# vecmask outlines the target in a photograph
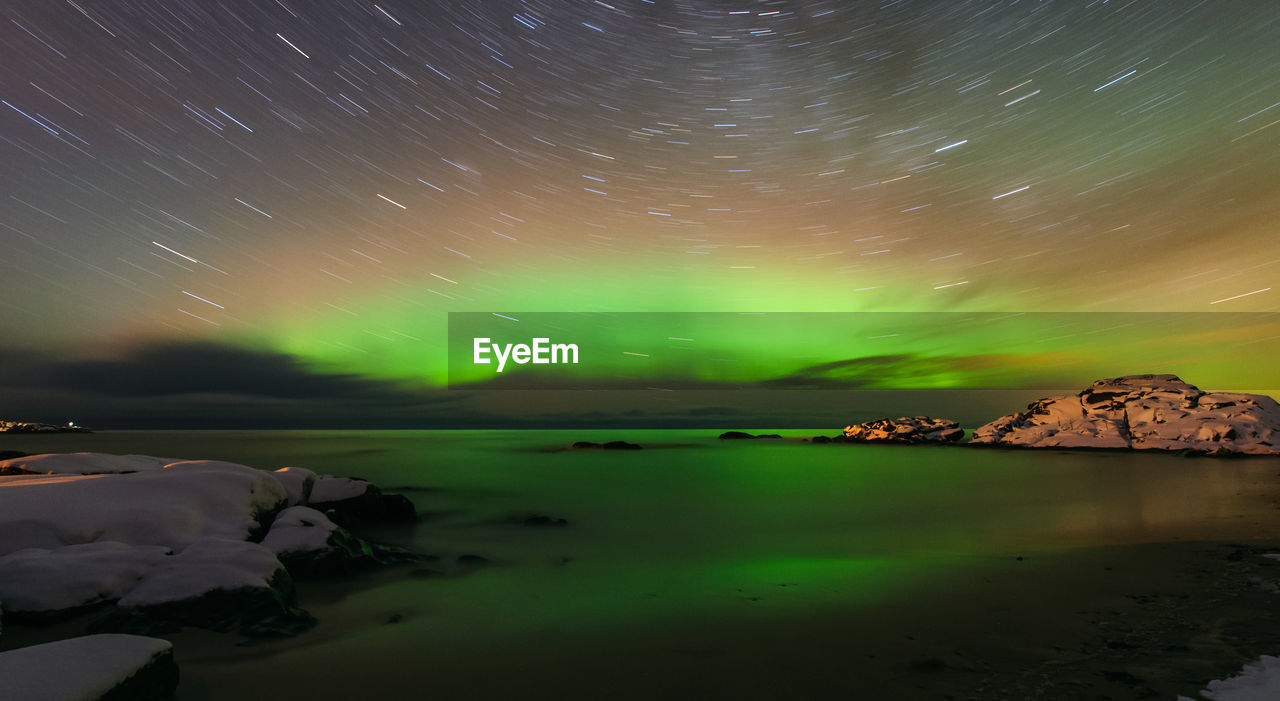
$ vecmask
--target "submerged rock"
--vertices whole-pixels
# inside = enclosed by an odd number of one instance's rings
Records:
[[[935,419],[925,416],[886,418],[844,427],[844,442],[886,442],[909,443],[956,443],[963,435],[963,430],[956,421],[945,419]]]
[[[538,514],[534,514],[527,517],[522,520],[523,525],[532,527],[547,526],[568,526],[567,519]]]
[[[580,441],[573,443],[570,447],[571,450],[642,450],[641,445],[624,441],[611,441],[603,443],[599,443],[587,441]]]
[[[601,446],[603,450],[641,450],[642,446],[641,445],[624,441],[610,441],[605,443]]]
[[[1280,454],[1280,406],[1273,398],[1263,395],[1223,392],[1207,393],[1173,375],[1133,375],[1100,380],[1075,395],[1044,398],[1031,403],[1025,411],[999,418],[975,430],[971,443],[1025,447],[1138,449],[1178,451],[1216,455],[1241,454]]]
[[[133,635],[101,634],[74,638],[0,652],[0,674],[5,698],[36,700],[78,700],[159,701],[172,698],[179,680],[179,671],[173,659],[173,646],[169,641]]]

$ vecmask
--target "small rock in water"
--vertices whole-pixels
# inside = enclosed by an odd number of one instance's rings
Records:
[[[717,437],[722,440],[736,440],[759,439],[779,439],[782,437],[778,434],[761,434],[757,435],[739,431],[726,431]]]
[[[601,447],[605,450],[641,450],[642,446],[636,444],[623,441],[611,441],[606,443]]]
[[[571,450],[639,450],[643,448],[640,445],[623,441],[611,441],[602,444],[588,441],[580,441],[573,443],[570,447]]]
[[[556,518],[544,515],[530,515],[522,521],[525,526],[564,526],[568,525],[568,521],[563,518]]]

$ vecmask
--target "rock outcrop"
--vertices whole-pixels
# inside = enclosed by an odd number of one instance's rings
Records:
[[[43,699],[91,699],[103,701],[159,701],[172,698],[178,683],[179,672],[173,658],[173,646],[169,641],[132,635],[102,634],[74,638],[0,652],[0,679],[4,698],[36,700]]]
[[[297,607],[292,577],[271,550],[256,543],[211,538],[200,541],[165,559],[119,599],[115,608],[90,625],[91,632],[119,632],[156,635],[178,632],[184,625],[249,636],[293,636],[313,626],[316,618]]]
[[[295,506],[284,510],[276,518],[261,544],[274,552],[290,571],[311,574],[333,574],[353,571],[381,565],[416,561],[420,558],[400,548],[367,542],[331,520],[324,514],[307,506]]]
[[[1097,448],[1184,451],[1214,455],[1247,454],[1280,454],[1280,405],[1269,396],[1226,392],[1205,392],[1173,375],[1132,375],[1100,380],[1075,395],[1046,398],[1031,403],[1025,411],[999,418],[975,430],[971,443],[1034,448]]]
[[[79,459],[87,473],[72,473],[67,460],[41,460],[41,456],[5,461],[0,466],[33,471],[48,463],[58,466],[54,474],[13,474],[0,476],[0,555],[26,548],[56,549],[66,545],[110,541],[136,545],[161,545],[177,551],[207,536],[243,541],[261,536],[276,512],[286,507],[287,491],[269,473],[241,465],[214,461],[181,461],[135,472],[115,473],[110,463],[99,465],[95,453],[53,456]]]
[[[960,440],[964,433],[957,422],[946,419],[935,419],[925,416],[886,418],[844,427],[844,442],[938,443],[952,443]]]
[[[6,614],[37,621],[64,618],[99,606],[104,610],[90,631],[156,634],[191,626],[255,636],[295,634],[314,624],[314,618],[296,606],[289,567],[303,572],[334,572],[421,559],[404,549],[368,543],[332,520],[340,515],[347,521],[411,521],[417,517],[413,504],[401,495],[385,494],[366,481],[324,476],[297,467],[268,472],[233,463],[214,461],[177,461],[149,456],[80,453],[27,456],[0,461],[0,599]]]
[[[350,527],[366,524],[411,523],[417,521],[417,513],[411,501],[399,494],[385,494],[375,485],[361,479],[320,475],[316,478],[305,503],[318,510],[340,525]]]

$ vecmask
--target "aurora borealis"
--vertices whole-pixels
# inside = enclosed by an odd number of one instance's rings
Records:
[[[147,348],[210,346],[294,361],[313,371],[442,388],[447,312],[1276,312],[1280,162],[1280,7],[1271,2],[791,2],[603,1],[319,2],[6,2],[0,31],[6,66],[0,74],[0,240],[5,244],[0,325],[21,369],[44,357],[77,364],[147,356]],[[763,344],[759,380],[772,379],[798,366]],[[867,350],[817,344],[809,365],[844,362]],[[1203,339],[1186,329],[1150,343],[1195,353]],[[1238,342],[1271,343],[1266,323]],[[1242,388],[1262,379],[1243,366],[1233,383]],[[975,355],[986,340],[955,349]],[[1161,370],[1127,365],[1114,373]],[[23,377],[28,399],[40,385]]]

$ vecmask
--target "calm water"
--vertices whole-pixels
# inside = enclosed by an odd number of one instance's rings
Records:
[[[1145,454],[998,451],[949,447],[811,445],[794,441],[717,441],[714,431],[514,431],[254,432],[207,431],[6,437],[0,447],[32,452],[81,450],[230,460],[269,469],[290,465],[363,478],[411,497],[426,518],[419,525],[378,534],[440,558],[439,576],[399,569],[344,581],[302,582],[303,603],[322,623],[297,639],[245,648],[229,637],[196,632],[178,636],[185,699],[258,697],[267,687],[288,698],[413,698],[421,695],[510,697],[555,687],[565,697],[808,697],[900,688],[914,656],[930,656],[885,631],[946,629],[950,620],[961,633],[935,633],[937,646],[958,648],[982,616],[964,617],[990,602],[979,585],[1014,569],[1017,556],[1049,562],[1092,547],[1148,543],[1243,540],[1280,532],[1274,498],[1280,460],[1228,460]],[[641,442],[647,449],[635,452],[555,451],[576,440]],[[568,527],[528,527],[519,522],[530,513],[568,519]],[[453,562],[461,554],[482,555],[492,563],[464,571]]]

